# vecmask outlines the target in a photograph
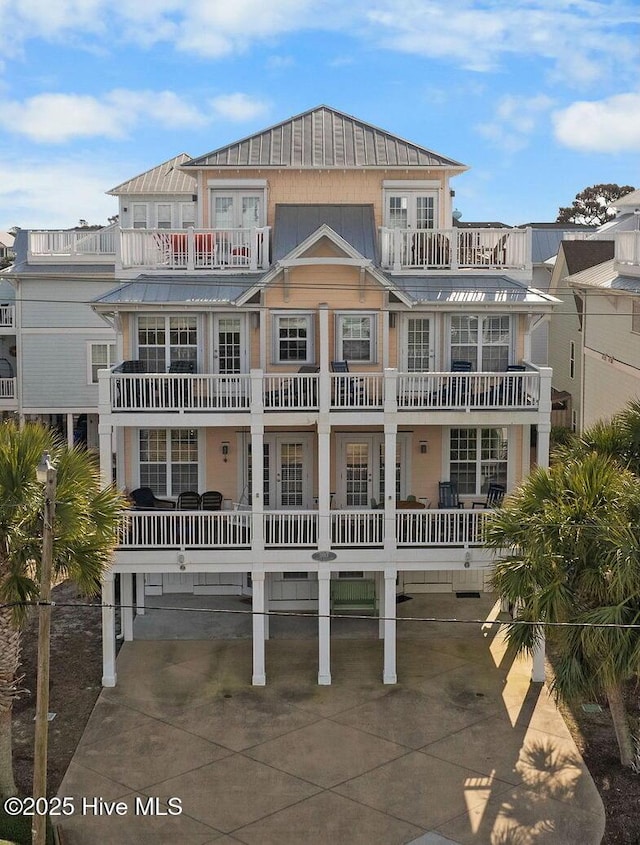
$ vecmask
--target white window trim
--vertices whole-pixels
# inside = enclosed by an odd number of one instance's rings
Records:
[[[440,348],[439,337],[440,321],[436,319],[436,315],[432,312],[413,312],[411,313],[400,313],[399,325],[400,329],[397,333],[399,344],[397,352],[397,359],[400,363],[403,372],[408,372],[408,339],[409,321],[412,319],[428,319],[430,322],[430,351],[429,355],[430,363],[430,371],[437,371],[437,365],[438,351]]]
[[[141,468],[140,455],[140,430],[164,430],[166,434],[167,447],[170,448],[170,440],[171,432],[175,427],[149,426],[132,429],[134,446],[133,450],[134,458],[133,465],[134,477],[136,480],[135,487],[141,487],[140,472]],[[206,481],[206,460],[205,447],[206,439],[203,435],[203,429],[195,429],[197,437],[198,461],[198,480],[197,491],[201,492],[208,488],[202,487]],[[168,492],[158,494],[160,498],[165,498],[176,500],[178,497]],[[171,474],[168,468],[167,475],[167,490],[170,489]],[[170,461],[166,465],[170,467]]]
[[[492,313],[451,314],[447,318],[446,356],[448,369],[451,369],[452,359],[451,327],[453,317],[464,316],[474,317],[478,319],[478,342],[476,346],[478,353],[477,357],[479,366],[482,362],[482,321],[487,318],[508,316],[509,320],[509,334],[508,357],[509,362],[513,361],[515,354],[515,332],[513,315],[506,315],[503,313],[496,312]]]
[[[136,355],[139,357],[139,317],[160,317],[164,318],[181,317],[187,315],[191,312],[174,312],[169,314],[160,312],[141,312],[135,315],[134,333],[133,335]],[[196,369],[199,370],[204,359],[204,334],[201,314],[195,314],[196,318],[196,330],[197,334],[196,353]],[[165,359],[167,371],[169,365],[168,356],[168,352],[170,345],[167,341],[165,344]],[[165,336],[168,337],[168,329],[165,329]],[[166,321],[167,326],[171,325]]]
[[[93,381],[93,348],[96,346],[106,346],[108,363],[103,369],[111,369],[118,361],[117,345],[115,339],[100,341],[87,341],[87,385],[97,385],[99,380]]]
[[[481,438],[481,434],[484,429],[490,429],[495,428],[506,429],[507,452],[506,467],[507,489],[512,485],[512,455],[514,452],[514,444],[512,440],[512,427],[503,425],[483,425],[479,426],[467,425],[454,425],[443,429],[442,447],[443,457],[443,471],[442,480],[450,480],[451,474],[451,430],[455,428],[468,429],[475,429],[477,433],[476,436]],[[477,489],[475,493],[460,493],[460,500],[467,501],[486,495]],[[480,475],[481,458],[476,458],[476,482],[477,488]]]
[[[131,221],[130,219],[131,228],[137,228],[146,229],[150,228],[149,203],[145,202],[132,202],[131,205]],[[135,212],[136,208],[144,208],[145,214],[145,226],[140,226],[136,227]]]
[[[315,314],[311,311],[272,311],[271,329],[272,341],[271,358],[272,364],[281,365],[296,365],[311,364],[315,363]],[[307,357],[303,360],[280,360],[279,351],[279,320],[284,317],[305,318],[307,322]]]
[[[378,312],[364,311],[339,311],[335,313],[335,360],[341,360],[353,361],[354,365],[361,364],[374,364],[378,362]],[[368,359],[349,359],[344,356],[343,351],[343,341],[341,327],[341,320],[346,317],[364,317],[369,318],[372,328],[370,342],[370,354]]]
[[[386,228],[390,226],[389,217],[389,200],[391,196],[406,196],[414,199],[418,196],[425,196],[434,198],[433,215],[433,230],[438,230],[441,226],[441,204],[440,183],[428,181],[422,182],[412,182],[408,181],[390,182],[383,182],[383,224]],[[409,228],[413,228],[411,222],[408,223]]]
[[[235,194],[239,196],[259,194],[261,198],[260,207],[260,218],[258,222],[258,228],[266,226],[267,200],[267,180],[208,180],[207,184],[208,188],[208,205],[209,225],[212,226],[214,217],[214,198],[216,194]]]

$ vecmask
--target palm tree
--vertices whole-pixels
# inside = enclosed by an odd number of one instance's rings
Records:
[[[566,627],[547,626],[544,632],[557,651],[553,691],[564,700],[607,695],[623,765],[630,766],[634,758],[634,747],[624,704],[623,683],[636,675],[640,657],[640,629],[598,626],[640,623],[640,543],[636,529],[640,516],[640,479],[609,457],[593,451],[555,463],[550,469],[537,468],[486,522],[486,545],[499,553],[493,580],[499,596],[518,608],[515,621],[507,627],[507,642],[517,652],[532,652],[543,631],[543,623],[577,623]]]
[[[39,597],[39,567],[41,558],[43,491],[36,479],[36,468],[44,451],[48,451],[58,473],[53,555],[54,581],[71,578],[83,594],[92,595],[99,589],[101,575],[109,565],[116,538],[116,530],[123,502],[120,495],[112,488],[101,489],[98,469],[94,458],[85,451],[70,449],[48,429],[39,424],[27,424],[21,430],[13,421],[0,425],[0,797],[16,794],[12,768],[11,721],[13,700],[20,693],[18,672],[21,634],[28,617],[27,603]]]

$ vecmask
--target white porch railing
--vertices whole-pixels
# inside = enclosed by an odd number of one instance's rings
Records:
[[[526,270],[532,267],[531,229],[430,229],[426,230],[381,228],[380,232],[381,244],[381,262],[383,267],[397,272],[404,269],[511,269]]]
[[[0,400],[11,400],[15,399],[16,393],[16,377],[12,378],[0,378]]]
[[[318,540],[318,511],[298,511],[294,512],[272,511],[264,514],[264,537],[265,547],[316,547]]]
[[[77,259],[94,260],[98,257],[107,257],[110,261],[114,261],[116,253],[118,230],[112,227],[105,229],[85,231],[81,230],[64,230],[30,231],[28,248],[29,258],[73,258]]]
[[[220,512],[190,511],[126,511],[119,529],[119,549],[153,549],[190,547],[194,548],[221,549],[244,548],[251,547],[251,514],[247,512],[225,511]]]
[[[620,264],[637,267],[640,266],[640,231],[630,231],[617,233],[615,240],[615,260]]]
[[[138,410],[153,411],[221,411],[250,410],[250,378],[249,374],[227,375],[198,375],[154,374],[134,375],[113,373],[110,380],[111,400],[111,410],[116,411],[134,411]]]
[[[483,372],[461,373],[444,372],[422,373],[368,373],[330,374],[330,393],[328,405],[331,411],[380,411],[384,408],[393,411],[468,409],[479,410],[503,409],[508,410],[536,410],[540,407],[542,384],[540,372],[535,368],[522,371],[490,373]],[[220,375],[214,374],[134,374],[117,372],[117,367],[108,377],[110,409],[115,412],[150,411],[257,411],[261,402],[266,412],[319,411],[322,382],[318,374],[249,374]],[[252,380],[257,375],[257,390],[252,401],[251,396]]]
[[[492,511],[486,510],[405,510],[396,512],[396,529],[397,545],[402,547],[411,546],[474,546],[482,545],[482,530],[484,521]]]
[[[223,511],[219,512],[155,510],[145,511],[131,510],[124,513],[120,527],[118,545],[120,549],[139,550],[188,548],[219,549],[251,548],[251,511]],[[491,512],[487,510],[410,510],[396,511],[394,542],[400,547],[462,547],[482,545],[482,529],[484,521]],[[263,514],[265,548],[315,548],[318,544],[318,511],[271,511]],[[360,510],[356,511],[331,511],[331,548],[383,547],[384,543],[384,511]]]
[[[0,328],[7,328],[11,329],[15,328],[15,306],[13,305],[3,304],[5,305],[0,305]]]
[[[267,269],[270,263],[269,244],[269,227],[236,229],[171,230],[165,229],[122,229],[120,245],[121,264],[123,269],[146,268],[174,270],[178,271],[187,270],[244,269],[250,270]]]
[[[478,373],[406,373],[398,374],[397,402],[399,410],[464,408],[483,409],[508,408],[512,409],[523,408],[530,409],[538,407],[540,398],[540,374],[536,371],[522,371],[524,372]]]

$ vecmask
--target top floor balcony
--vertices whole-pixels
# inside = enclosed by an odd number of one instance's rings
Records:
[[[149,269],[174,271],[223,270],[255,270],[268,269],[270,262],[269,227],[255,228],[186,230],[152,229],[121,229],[120,259],[122,270]]]
[[[15,306],[8,303],[0,304],[0,332],[5,334],[15,330]]]
[[[28,262],[33,263],[99,263],[114,264],[116,257],[119,231],[115,225],[107,228],[95,230],[53,230],[29,231],[28,248]]]
[[[380,233],[381,263],[383,268],[396,272],[407,270],[485,270],[500,271],[507,270],[530,271],[532,266],[531,229],[465,228],[419,230],[399,228],[381,228]]]

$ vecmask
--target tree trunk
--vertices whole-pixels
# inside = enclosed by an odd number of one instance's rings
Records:
[[[12,739],[11,726],[13,702],[17,694],[18,679],[16,677],[19,662],[20,646],[20,631],[15,627],[12,617],[12,610],[8,608],[0,608],[0,797],[8,797],[16,794],[16,788],[13,776],[12,753]]]
[[[624,702],[624,697],[622,684],[617,683],[607,687],[606,693],[619,749],[620,760],[623,766],[627,767],[631,767],[635,757],[635,748],[631,732],[627,713]]]

